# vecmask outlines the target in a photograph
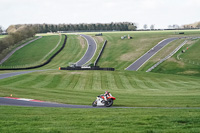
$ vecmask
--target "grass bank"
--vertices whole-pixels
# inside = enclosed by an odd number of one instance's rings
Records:
[[[37,64],[40,64],[46,60],[48,58],[43,59],[56,45],[59,41],[59,36],[45,36],[40,39],[33,42],[28,45],[27,45],[14,53],[9,59],[2,64],[2,67],[7,67],[5,68],[14,67],[25,67]],[[58,47],[61,47],[61,43],[60,46]],[[63,36],[63,38],[62,41],[64,38]],[[42,59],[44,60],[41,60]]]

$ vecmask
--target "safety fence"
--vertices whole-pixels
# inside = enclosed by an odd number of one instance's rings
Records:
[[[103,52],[103,50],[104,50],[107,43],[107,41],[106,39],[99,54],[97,58],[94,63],[94,66],[96,66]]]
[[[88,68],[84,67],[85,68],[81,67],[76,67],[78,66],[74,67],[69,67],[63,68],[65,67],[59,67],[59,70],[100,70],[109,71],[113,71],[116,69],[112,68],[102,68],[98,66],[86,67]]]

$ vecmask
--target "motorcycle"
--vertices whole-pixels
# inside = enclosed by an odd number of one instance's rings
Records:
[[[107,101],[103,100],[105,99],[105,95],[101,95],[97,96],[96,100],[92,103],[93,108],[94,107],[99,106],[111,107],[113,104],[113,100],[117,99],[110,94],[110,95],[111,96],[107,97]]]

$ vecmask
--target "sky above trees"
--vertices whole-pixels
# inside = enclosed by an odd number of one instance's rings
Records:
[[[0,6],[1,4],[0,13],[0,19],[1,17],[0,25],[6,28],[12,24],[27,24],[34,23],[32,24],[43,23],[53,24],[68,23],[100,23],[121,22],[125,22],[125,21],[137,23],[139,28],[143,28],[144,24],[147,24],[149,28],[151,24],[156,28],[166,28],[170,25],[176,24],[179,25],[187,24],[195,22],[200,21],[199,15],[200,9],[200,0],[137,0],[0,0]]]

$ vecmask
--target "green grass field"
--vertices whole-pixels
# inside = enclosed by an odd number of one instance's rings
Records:
[[[165,62],[152,72],[150,73],[143,72],[150,64],[146,63],[140,72],[130,71],[124,71],[125,68],[160,41],[168,37],[181,36],[174,34],[174,31],[151,31],[149,32],[107,32],[103,33],[103,40],[109,40],[98,65],[105,67],[113,67],[117,70],[113,72],[109,71],[59,71],[58,67],[68,66],[69,62],[77,62],[84,54],[87,48],[86,44],[82,44],[80,38],[76,35],[68,34],[68,38],[66,46],[49,64],[39,69],[58,69],[20,75],[0,80],[0,97],[5,97],[11,94],[15,97],[36,99],[41,100],[62,103],[82,105],[90,105],[95,99],[97,95],[102,94],[106,90],[110,91],[116,98],[114,102],[114,107],[170,107],[171,109],[152,108],[124,109],[107,108],[103,109],[80,109],[58,108],[45,108],[23,107],[0,106],[1,113],[0,116],[0,132],[100,132],[156,132],[199,132],[200,128],[199,109],[192,109],[189,107],[199,107],[200,99],[200,80],[199,76],[192,74],[191,76],[181,75],[175,71],[179,69],[180,64],[172,64],[175,62]],[[162,57],[171,52],[166,49],[172,49],[179,45],[184,40],[176,40],[161,50],[166,53],[159,53],[153,57],[150,63],[152,64]],[[193,53],[190,58],[194,58],[196,51],[198,42],[191,43],[192,45],[185,54]],[[199,35],[199,30],[193,31],[184,31],[185,35],[192,36]],[[129,34],[134,38],[130,40],[121,40],[120,36]],[[183,66],[184,70],[190,70],[193,65],[189,64]],[[191,109],[174,109],[177,107],[185,107]],[[166,67],[160,72],[160,66]],[[177,53],[171,60],[176,60]],[[96,33],[85,33],[92,36]],[[5,71],[0,73],[11,72],[13,71]],[[101,45],[100,39],[97,44]],[[185,48],[191,44],[186,44]],[[196,65],[196,70],[199,68]]]
[[[200,132],[199,123],[200,125],[200,120],[199,116],[200,110],[190,109],[133,109],[77,109],[55,108],[49,108],[27,107],[14,107],[0,106],[1,113],[0,114],[0,132],[6,133],[15,132],[32,132],[39,133],[37,132],[48,133],[50,132],[55,133],[59,133],[72,132],[76,133],[91,132],[120,133],[123,132],[145,132],[150,133],[173,132],[177,132],[186,133],[191,132],[196,133]]]
[[[152,31],[146,32],[140,31],[142,32],[125,32],[103,33],[103,35],[104,39],[108,40],[108,42],[104,52],[100,61],[99,60],[99,65],[102,66],[109,67],[113,67],[118,70],[123,70],[131,64],[146,52],[154,46],[159,42],[164,39],[171,37],[185,36],[198,35],[200,31],[185,31],[185,35],[176,35],[175,36],[174,31]],[[121,40],[121,36],[125,35],[129,35],[128,34],[134,38],[130,40],[126,39],[125,40]]]
[[[178,57],[188,60],[191,60],[192,63],[193,61],[197,63],[200,63],[200,54],[196,54],[199,52],[200,48],[200,39],[199,39],[193,44],[189,44],[185,50],[187,52],[183,53],[180,53],[182,54]]]
[[[147,107],[198,107],[200,100],[200,92],[199,87],[200,85],[199,78],[193,78],[182,76],[177,76],[161,74],[157,74],[138,72],[131,72],[127,71],[123,72],[119,71],[112,72],[98,71],[66,71],[52,70],[50,71],[38,72],[22,75],[0,80],[0,87],[1,89],[0,96],[3,97],[9,96],[11,94],[15,97],[19,97],[36,99],[61,103],[75,104],[82,105],[90,105],[97,95],[101,94],[106,90],[110,91],[117,99],[114,106]]]
[[[25,40],[23,40],[16,44],[12,46],[8,47],[8,48],[3,50],[1,54],[0,52],[0,61],[2,59],[8,54],[18,47],[29,41],[34,39],[37,38],[36,36],[34,37],[28,38]]]
[[[17,67],[30,66],[35,64],[39,64],[49,58],[42,59],[56,46],[56,45],[59,41],[59,36],[45,36],[40,39],[33,42],[28,45],[17,51],[6,61],[2,64],[2,66],[9,67]],[[59,46],[60,48],[62,44],[60,44]],[[64,36],[63,39],[61,40],[64,40]]]

